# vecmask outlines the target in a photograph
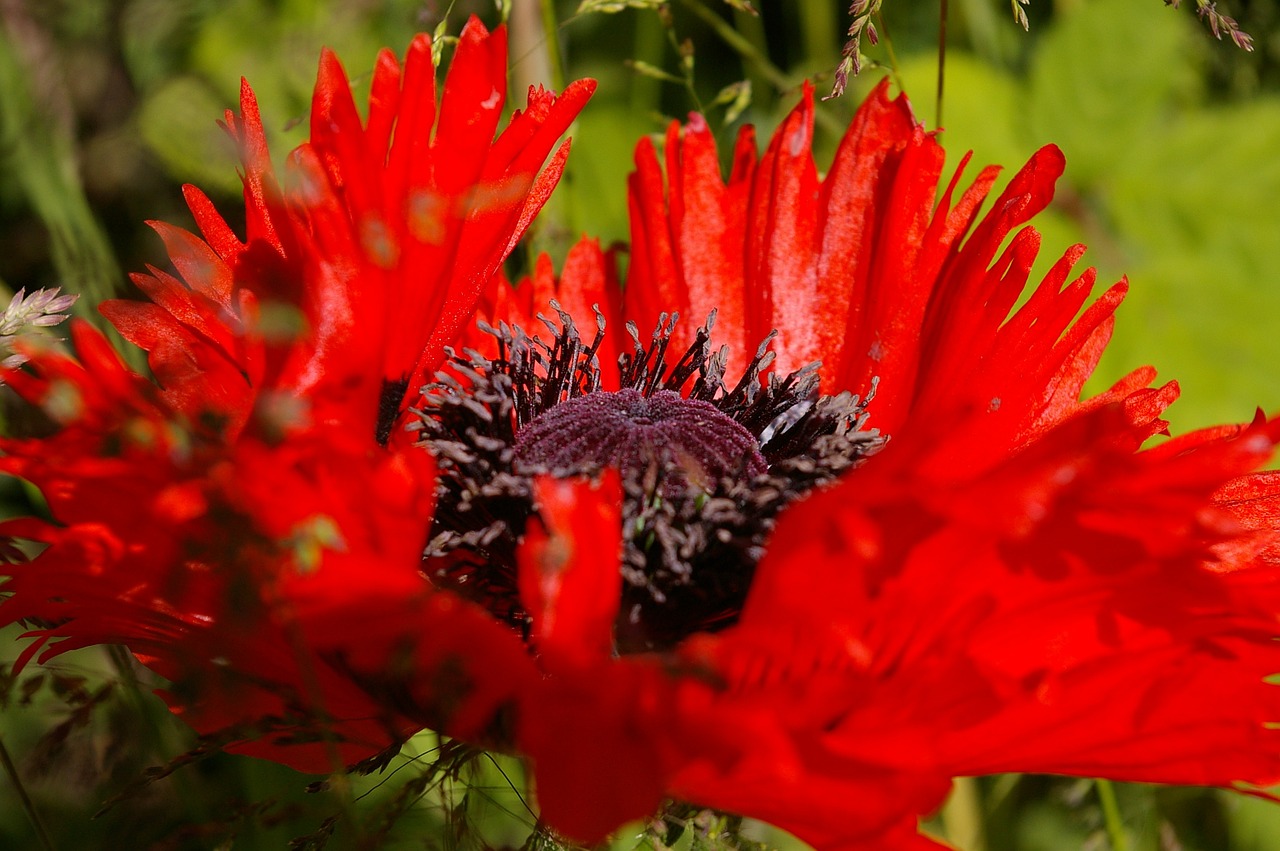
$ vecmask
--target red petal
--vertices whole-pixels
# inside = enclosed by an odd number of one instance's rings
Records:
[[[517,555],[520,566],[519,583],[522,603],[532,618],[533,640],[547,669],[553,672],[592,666],[609,660],[613,650],[613,626],[621,595],[620,550],[620,526],[621,486],[615,473],[598,484],[541,477],[534,481],[534,497],[540,521],[530,521]]]

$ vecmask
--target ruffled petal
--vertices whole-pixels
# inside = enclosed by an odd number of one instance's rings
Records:
[[[158,386],[128,370],[100,335],[81,324],[71,328],[79,358],[33,349],[30,369],[10,374],[10,384],[58,426],[46,439],[4,439],[0,468],[39,486],[58,525],[21,520],[5,531],[51,544],[34,562],[9,567],[4,619],[34,618],[53,625],[33,633],[25,659],[98,643],[125,643],[174,684],[168,699],[199,731],[238,743],[236,748],[314,770],[331,770],[387,747],[425,724],[449,734],[509,745],[511,711],[534,667],[519,639],[480,610],[431,588],[420,572],[435,490],[433,458],[404,439],[386,444],[410,375],[434,333],[447,340],[470,318],[481,285],[489,280],[563,169],[563,150],[542,179],[542,165],[590,93],[590,84],[575,84],[563,98],[541,91],[496,141],[505,92],[506,32],[489,33],[474,19],[464,31],[437,116],[429,39],[415,39],[402,70],[388,53],[378,59],[368,123],[362,125],[345,74],[331,52],[322,55],[312,111],[312,139],[292,154],[283,181],[276,178],[252,89],[242,86],[240,116],[227,113],[226,128],[241,150],[248,226],[241,241],[198,189],[186,193],[203,238],[157,223],[179,276],[154,269],[135,280],[150,302],[110,302],[103,309],[128,339],[146,349]],[[445,208],[421,208],[423,191],[447,200]],[[351,619],[378,625],[351,633]]]

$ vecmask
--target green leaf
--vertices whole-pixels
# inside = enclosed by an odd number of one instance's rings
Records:
[[[0,152],[0,182],[13,183],[50,236],[52,258],[62,286],[68,291],[87,296],[76,305],[75,312],[95,324],[103,323],[93,306],[114,294],[122,276],[105,229],[98,220],[86,194],[70,124],[56,120],[57,109],[39,101],[32,87],[37,77],[4,29],[0,26],[0,137],[6,142]],[[121,340],[113,331],[108,333],[116,343]]]
[[[630,60],[626,62],[627,66],[642,76],[683,85],[685,81],[681,78],[647,62],[640,60]]]
[[[750,80],[743,80],[724,87],[711,102],[710,106],[727,106],[724,118],[726,124],[730,124],[737,120],[752,103],[752,86]]]
[[[664,0],[582,0],[575,14],[583,14],[598,13],[611,14],[620,12],[626,9],[656,9],[666,4]]]

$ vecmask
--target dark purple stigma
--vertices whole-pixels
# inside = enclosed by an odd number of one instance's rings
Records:
[[[595,392],[569,399],[545,411],[517,433],[515,445],[516,463],[528,469],[559,475],[594,473],[609,466],[619,469],[625,477],[656,484],[660,479],[664,493],[672,488],[710,490],[723,480],[748,481],[767,472],[767,464],[752,433],[708,402],[686,398],[671,390],[658,390],[649,395],[629,388],[616,392]]]
[[[505,326],[483,328],[496,339],[497,357],[449,352],[448,366],[424,392],[418,423],[423,445],[436,457],[439,474],[436,508],[423,568],[436,588],[451,590],[482,606],[528,639],[530,622],[519,590],[519,546],[528,521],[538,514],[533,477],[595,476],[612,467],[621,473],[622,591],[614,636],[619,654],[667,650],[695,632],[721,630],[736,622],[778,513],[797,499],[853,469],[886,443],[878,432],[865,429],[867,400],[847,392],[821,396],[816,363],[785,376],[765,373],[773,357],[766,338],[734,386],[724,382],[727,351],[711,349],[711,316],[673,365],[666,360],[674,316],[662,315],[647,346],[632,323],[625,326],[634,346],[618,358],[619,392],[604,392],[598,353],[604,340],[603,320],[598,318],[596,339],[588,345],[562,310],[560,325],[545,321],[554,336],[549,342]]]

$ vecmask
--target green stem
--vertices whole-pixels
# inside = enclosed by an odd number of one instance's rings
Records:
[[[792,79],[765,56],[746,38],[724,19],[697,0],[684,0],[684,5],[715,32],[725,43],[745,60],[753,64],[762,75],[780,92],[784,92],[794,87]]]
[[[1096,779],[1094,783],[1102,809],[1107,832],[1111,846],[1112,851],[1128,851],[1128,841],[1113,784],[1109,781],[1104,779]]]
[[[906,92],[904,83],[900,73],[900,66],[897,58],[892,39],[882,12],[876,12],[877,27],[881,42],[884,46],[888,58],[893,79],[900,92]]]
[[[109,645],[107,649],[108,657],[118,676],[124,690],[124,694],[135,717],[141,718],[150,737],[151,753],[162,762],[166,759],[168,752],[164,728],[156,716],[151,702],[155,698],[145,691],[137,676],[131,653],[123,645]],[[206,799],[186,772],[178,771],[170,775],[170,782],[176,786],[180,797],[193,815],[203,823],[212,819],[206,805]]]
[[[561,28],[557,21],[555,3],[550,0],[511,3],[509,27],[512,56],[517,58],[511,65],[511,81],[514,94],[511,106],[523,108],[525,93],[530,86],[544,86],[561,93],[566,88],[565,69],[561,47]],[[545,205],[522,245],[527,268],[532,269],[539,254],[547,250],[557,262],[562,259],[577,229],[573,224],[576,220],[572,179],[567,177]],[[569,173],[573,173],[577,159],[571,158],[568,165]]]
[[[636,24],[634,31],[633,57],[655,67],[661,67],[663,60],[663,45],[664,37],[661,23],[657,15],[635,12]],[[630,102],[633,110],[641,114],[656,114],[660,113],[661,91],[661,81],[644,74],[636,73],[631,75]]]
[[[936,99],[935,128],[941,133],[942,127],[944,93],[946,46],[949,9],[949,0],[940,0],[938,47],[938,61]]]
[[[693,106],[695,111],[705,116],[706,111],[696,90],[694,75],[694,63],[690,60],[694,57],[686,55],[687,44],[682,42],[676,32],[672,16],[665,14],[663,24],[666,38],[671,48],[678,58],[681,80]]]
[[[740,9],[734,9],[734,21],[736,29],[741,32],[754,47],[757,56],[768,56],[767,36],[762,17]],[[743,73],[749,79],[754,92],[763,93],[770,80],[761,69],[758,63],[745,61],[744,56]]]
[[[64,290],[84,295],[72,309],[77,315],[104,329],[116,348],[135,369],[145,363],[141,349],[123,345],[123,338],[97,314],[96,305],[116,294],[116,285],[123,277],[106,232],[89,204],[79,172],[75,139],[72,131],[70,97],[55,70],[57,64],[50,59],[55,49],[46,33],[27,14],[23,3],[7,3],[0,7],[0,138],[3,142],[3,178],[16,188],[16,192],[30,207],[49,233],[53,263]]]
[[[34,828],[43,851],[55,851],[55,846],[42,820],[21,779],[11,758],[9,751],[0,737],[0,761],[3,765],[4,770],[18,793],[23,809]]]
[[[559,36],[559,24],[554,0],[541,0],[540,6],[543,32],[546,39],[546,45],[547,59],[551,70],[552,84],[557,92],[563,92],[565,85],[565,75],[560,53]]]
[[[792,78],[774,64],[728,23],[698,0],[683,0],[685,6],[710,27],[726,44],[743,58],[754,64],[762,75],[781,93],[794,89],[796,85]],[[845,130],[844,126],[825,110],[818,110],[815,115],[816,121],[825,130],[839,135]]]
[[[986,798],[986,812],[995,813],[1008,799],[1022,779],[1023,775],[1019,774],[1004,774],[996,777],[989,789]]]
[[[959,777],[954,780],[952,792],[942,810],[941,815],[948,841],[957,847],[970,851],[985,851],[985,838],[983,828],[983,802],[977,779],[970,777]]]

